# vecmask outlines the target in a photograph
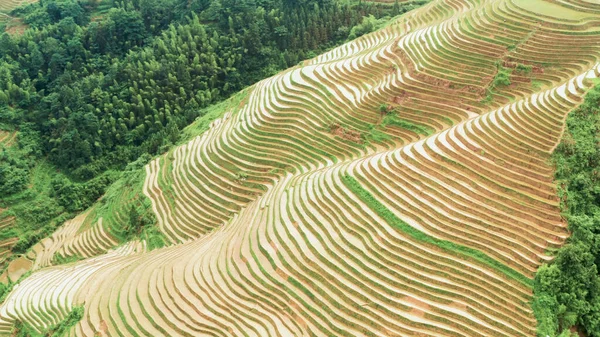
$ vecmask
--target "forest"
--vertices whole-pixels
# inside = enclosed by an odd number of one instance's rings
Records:
[[[562,140],[552,156],[556,169],[555,179],[558,183],[563,215],[567,221],[571,235],[566,244],[555,253],[555,259],[550,263],[540,267],[535,277],[533,306],[539,323],[538,328],[538,336],[571,336],[572,330],[585,332],[585,336],[600,337],[600,277],[598,273],[600,262],[600,149],[598,145],[600,140],[600,84],[587,94],[583,104],[570,114],[567,119],[567,127]]]
[[[14,253],[24,252],[61,223],[93,204],[133,161],[163,153],[177,142],[182,129],[205,114],[207,107],[260,80],[342,43],[377,29],[393,16],[404,13],[428,1],[417,1],[403,4],[345,3],[328,0],[289,1],[275,0],[192,0],[133,0],[117,1],[44,0],[13,10],[11,15],[20,19],[29,28],[22,34],[3,33],[0,37],[0,130],[18,131],[16,146],[3,146],[0,158],[0,206],[10,209],[3,216],[16,216],[18,229],[6,228],[0,231],[0,238],[20,237],[13,249]]]
[[[176,141],[179,131],[201,114],[202,109],[260,80],[342,42],[359,36],[376,28],[380,18],[409,10],[411,6],[342,5],[331,1],[282,2],[276,1],[208,1],[146,0],[114,3],[107,12],[90,20],[96,3],[71,0],[46,0],[14,11],[31,28],[21,36],[1,35],[0,40],[0,117],[3,124],[21,128],[28,127],[40,138],[40,151],[59,169],[66,170],[76,179],[91,179],[110,168],[122,167],[144,153],[155,154]]]

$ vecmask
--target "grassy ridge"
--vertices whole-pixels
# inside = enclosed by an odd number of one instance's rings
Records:
[[[497,270],[507,276],[529,287],[532,287],[533,281],[515,270],[488,256],[484,253],[475,249],[460,245],[453,242],[436,238],[418,230],[401,220],[380,202],[353,177],[346,175],[341,177],[341,181],[363,202],[380,217],[393,227],[400,230],[404,233],[419,241],[437,246],[449,252],[456,254],[465,255],[479,262],[487,265]]]
[[[384,117],[380,127],[394,126],[406,129],[422,135],[429,136],[433,134],[434,130],[429,127],[421,125],[416,124],[406,120],[402,119],[396,114],[389,114]]]

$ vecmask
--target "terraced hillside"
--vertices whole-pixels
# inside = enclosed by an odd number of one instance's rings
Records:
[[[18,240],[18,238],[3,238],[0,242],[0,264],[3,264],[6,260],[11,254],[11,249]],[[14,145],[17,137],[17,131],[8,131],[0,130],[0,150],[4,151],[4,149],[8,148]],[[5,209],[0,209],[0,230],[10,227],[15,225],[15,217],[7,213],[5,213]],[[0,280],[4,279],[4,275],[0,275]]]
[[[142,197],[123,191],[121,202],[109,204],[113,214],[92,217],[87,212],[67,223],[35,249],[37,271],[16,286],[0,307],[0,334],[9,335],[15,321],[24,321],[41,330],[61,321],[74,307],[83,305],[86,313],[70,334],[81,336],[535,336],[536,322],[530,306],[532,278],[537,267],[548,258],[546,250],[560,246],[568,235],[559,211],[552,169],[547,161],[562,134],[567,113],[577,106],[600,73],[600,5],[585,0],[434,0],[428,5],[395,19],[390,25],[261,82],[229,101],[222,117],[212,122],[210,129],[146,165]],[[114,244],[110,232],[123,221],[123,204],[148,197],[160,229],[172,245],[149,252],[144,241],[134,241],[102,254]],[[75,263],[51,266],[54,255],[89,257]],[[191,125],[189,134],[203,127]]]
[[[8,23],[16,19],[7,14],[17,8],[24,5],[34,2],[36,2],[32,0],[0,0],[0,24]]]
[[[2,0],[4,1],[0,1],[0,10],[3,11],[9,11],[14,9],[24,4],[26,4],[31,2],[33,1],[23,0]]]

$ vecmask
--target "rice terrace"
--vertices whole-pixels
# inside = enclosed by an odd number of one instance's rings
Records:
[[[229,1],[183,2],[190,10],[166,23],[152,19],[171,11],[157,0],[109,5],[94,19],[94,3],[77,10],[66,0],[28,5],[12,14],[29,27],[20,34],[0,35],[0,183],[19,188],[0,187],[0,336],[592,336],[600,336],[600,207],[600,2],[593,0],[443,0],[346,4],[312,0],[289,20],[320,15],[297,27],[322,24],[311,34],[281,28],[294,2],[236,8]],[[272,50],[276,65],[258,74],[250,72]],[[267,29],[277,33],[255,51],[253,36]],[[248,8],[265,20],[264,30],[253,27]],[[0,11],[7,13],[23,4],[0,0]],[[347,23],[324,19],[330,16],[345,16]],[[320,50],[316,39],[327,39],[328,47]],[[62,48],[60,34],[69,35]]]

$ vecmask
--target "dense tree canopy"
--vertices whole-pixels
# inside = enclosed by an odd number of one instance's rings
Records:
[[[0,104],[16,108],[41,136],[43,151],[56,166],[70,171],[78,178],[89,179],[116,165],[121,167],[144,153],[156,154],[166,144],[175,141],[180,130],[200,114],[201,109],[261,79],[347,39],[356,37],[376,28],[376,18],[405,11],[411,6],[342,5],[332,1],[312,1],[197,0],[193,1],[169,0],[128,0],[114,4],[104,14],[91,20],[96,4],[70,0],[46,0],[14,11],[33,28],[21,36],[0,35]]]
[[[587,94],[585,101],[580,107],[570,114],[567,120],[567,130],[561,142],[554,153],[554,159],[556,166],[556,178],[560,185],[559,193],[561,197],[564,214],[568,222],[571,235],[566,245],[560,249],[552,263],[542,266],[536,274],[534,290],[535,294],[534,307],[539,322],[538,331],[539,336],[569,336],[571,328],[576,327],[586,332],[587,336],[600,337],[600,277],[597,272],[600,265],[600,96],[600,85]]]

